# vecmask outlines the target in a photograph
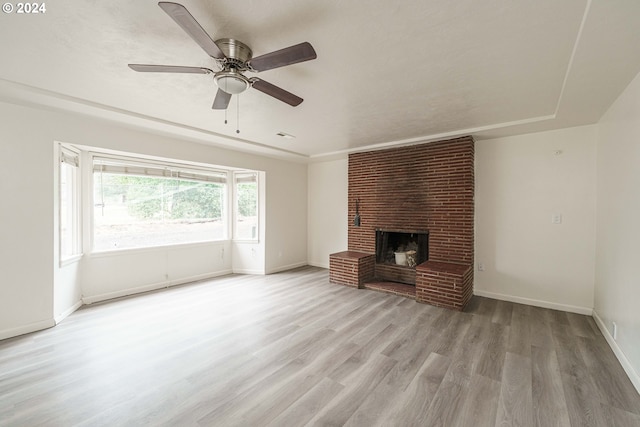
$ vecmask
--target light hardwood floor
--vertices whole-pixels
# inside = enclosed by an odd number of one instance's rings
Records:
[[[498,426],[640,426],[640,399],[591,317],[475,297],[464,314],[426,305],[402,297],[329,284],[327,270],[309,267],[267,276],[230,276],[82,308],[55,328],[0,342],[0,426],[138,426],[142,425],[297,426],[305,425],[358,426]]]

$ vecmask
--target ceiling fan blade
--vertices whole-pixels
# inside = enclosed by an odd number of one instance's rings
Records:
[[[297,106],[304,101],[303,99],[283,89],[265,81],[260,79],[254,78],[252,81],[252,87],[262,92],[275,98],[292,106]]]
[[[223,91],[220,89],[217,90],[216,96],[213,103],[212,109],[221,110],[223,110],[227,109],[229,103],[232,95]]]
[[[156,72],[179,73],[183,73],[206,74],[214,72],[210,69],[202,67],[176,66],[164,65],[135,64],[128,64],[129,68],[135,71],[142,72]]]
[[[171,2],[159,2],[158,4],[182,29],[190,35],[192,39],[198,43],[205,52],[211,57],[219,59],[224,59],[225,55],[206,32],[184,6],[180,4]]]
[[[249,63],[254,71],[264,71],[289,65],[310,60],[317,58],[316,52],[308,41],[299,44],[253,58]]]

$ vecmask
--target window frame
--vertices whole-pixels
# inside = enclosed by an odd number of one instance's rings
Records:
[[[58,147],[57,171],[58,177],[58,251],[60,266],[65,265],[78,260],[83,256],[82,231],[82,191],[81,168],[81,151],[73,147],[59,142]],[[70,217],[67,222],[70,226],[71,234],[71,253],[68,254],[64,252],[65,243],[62,236],[65,236],[63,222],[63,209],[65,204],[62,199],[64,193],[71,197],[71,207],[69,210]],[[72,167],[71,172],[71,182],[67,182],[67,190],[63,192],[63,183],[64,165]]]
[[[232,179],[233,191],[233,205],[234,209],[233,214],[233,224],[232,237],[235,242],[245,242],[256,243],[260,241],[260,175],[258,171],[250,170],[243,170],[241,171],[234,171]],[[256,230],[254,238],[238,238],[238,229],[237,225],[239,216],[239,205],[238,188],[237,186],[238,182],[237,177],[241,175],[247,175],[252,173],[255,177],[256,191]]]

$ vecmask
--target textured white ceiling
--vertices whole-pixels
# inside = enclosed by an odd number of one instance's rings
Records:
[[[216,90],[212,76],[133,72],[126,64],[141,63],[214,67],[214,63],[186,33],[152,1],[109,0],[47,2],[47,13],[36,15],[1,14],[0,25],[0,100],[41,104],[107,118],[216,144],[287,157],[317,158],[336,153],[470,134],[480,138],[595,123],[640,69],[640,3],[636,0],[406,0],[401,2],[329,0],[320,1],[188,0],[181,1],[212,38],[237,38],[250,46],[256,56],[304,41],[312,43],[318,59],[262,73],[258,76],[306,99],[299,107],[291,107],[253,89],[239,96],[240,134],[236,134],[238,98],[234,97],[227,112],[229,124],[224,125],[225,112],[210,109]],[[297,136],[288,141],[275,135],[281,131]]]

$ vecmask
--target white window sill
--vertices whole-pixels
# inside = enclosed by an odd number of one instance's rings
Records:
[[[193,247],[206,246],[223,245],[230,240],[211,240],[213,241],[183,243],[170,245],[162,245],[149,247],[116,249],[108,250],[95,251],[89,254],[92,257],[101,257],[116,256],[128,254],[150,252],[154,252],[165,251],[171,249],[176,249]]]

